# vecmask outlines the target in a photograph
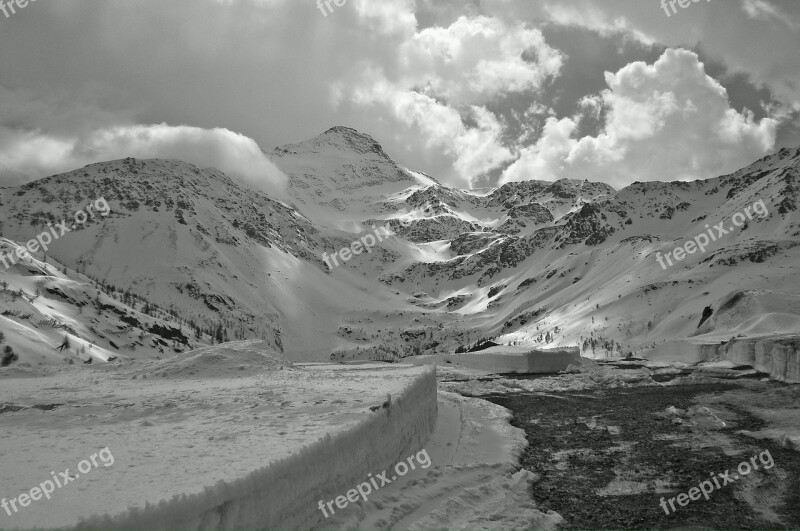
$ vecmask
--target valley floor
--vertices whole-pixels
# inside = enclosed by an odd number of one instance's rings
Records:
[[[766,383],[758,394],[737,384],[702,384],[671,387],[622,388],[579,393],[494,395],[486,398],[515,412],[514,424],[525,428],[530,445],[523,458],[522,466],[540,476],[531,494],[540,508],[556,510],[565,517],[562,529],[700,528],[715,529],[795,529],[800,527],[800,454],[770,439],[759,440],[740,432],[761,430],[767,424],[748,410],[773,406],[791,396],[795,404],[800,397],[800,389],[777,389]],[[727,469],[735,482],[711,493],[707,502],[703,497],[682,507],[673,501],[676,511],[666,514],[660,503],[688,491],[714,474],[723,474]],[[766,471],[757,457],[755,464],[762,468],[736,480],[738,464],[768,450],[774,465]],[[770,459],[765,455],[765,465],[770,466]]]
[[[512,425],[524,429],[529,444],[521,460],[522,468],[536,475],[530,495],[540,511],[555,511],[565,518],[558,529],[649,529],[654,528],[749,529],[797,529],[800,522],[800,387],[766,380],[752,370],[724,363],[674,367],[647,367],[647,361],[622,361],[613,363],[588,363],[580,373],[554,376],[470,376],[462,374],[441,375],[443,387],[476,395],[513,411]],[[662,496],[666,501],[729,469],[732,484],[713,490],[707,502],[703,497],[666,513],[660,504]],[[738,479],[737,467],[753,456],[759,468]]]
[[[385,412],[387,393],[399,400],[411,389],[427,375],[435,401],[435,382],[428,368],[380,364],[346,365],[322,364],[293,365],[280,355],[267,353],[259,341],[232,343],[189,352],[164,360],[91,366],[13,367],[0,370],[0,499],[18,500],[33,488],[68,469],[63,487],[55,489],[50,500],[43,498],[0,511],[0,529],[69,528],[93,515],[121,515],[131,506],[142,510],[142,517],[165,518],[159,528],[180,527],[163,523],[214,517],[212,501],[219,497],[229,505],[244,496],[269,491],[258,481],[271,480],[269,465],[283,461],[301,461],[284,485],[272,482],[285,492],[315,494],[302,482],[307,479],[313,486],[346,473],[353,461],[364,464],[353,443],[331,462],[345,472],[312,467],[299,450],[313,443],[323,450],[338,443],[337,436],[346,432],[362,436],[372,455],[392,446],[376,435],[392,436],[386,428],[375,434],[366,429]],[[427,427],[419,422],[399,425],[410,445],[427,438]],[[291,495],[294,513],[304,512],[316,518],[316,502]],[[79,471],[79,463],[107,447],[107,460]],[[195,501],[153,511],[155,505],[182,495],[197,497]],[[423,409],[410,397],[405,408]],[[391,419],[404,414],[398,403]],[[136,522],[137,528],[154,528],[150,523]]]
[[[769,381],[753,370],[725,362],[671,366],[640,361],[621,361],[610,363],[586,362],[580,372],[554,376],[532,375],[492,375],[451,366],[439,367],[440,395],[438,427],[427,447],[433,464],[427,473],[408,477],[340,520],[327,522],[327,527],[339,529],[558,529],[740,528],[775,529],[800,527],[800,435],[800,387]],[[715,475],[730,470],[733,477],[739,464],[767,450],[774,464],[767,471],[757,456],[759,470],[698,500],[667,514],[660,505]],[[508,408],[492,410],[485,401]],[[527,442],[519,440],[523,429]]]
[[[560,375],[496,375],[447,365],[438,369],[438,422],[425,448],[431,466],[414,470],[317,524],[318,529],[490,529],[799,528],[800,519],[800,386],[770,382],[753,370],[723,362],[696,366],[654,364],[639,359],[604,363],[588,361]],[[372,415],[370,405],[379,411],[386,391],[395,395],[423,369],[379,364],[285,366],[278,356],[267,359],[268,372],[248,374],[258,363],[240,364],[251,353],[248,345],[188,353],[167,362],[146,362],[126,367],[5,370],[0,389],[0,443],[5,449],[0,495],[12,496],[49,477],[49,469],[72,468],[102,445],[108,445],[116,461],[111,467],[100,466],[49,501],[40,500],[10,521],[0,514],[0,528],[69,525],[88,514],[119,510],[136,500],[156,502],[169,492],[192,492],[219,479],[234,480],[247,474],[272,458],[320,436]],[[658,502],[688,491],[713,475],[729,470],[768,450],[775,466],[759,470],[667,515]],[[169,486],[160,495],[152,485]]]

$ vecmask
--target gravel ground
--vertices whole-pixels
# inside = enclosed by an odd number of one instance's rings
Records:
[[[514,411],[514,425],[524,429],[530,445],[522,459],[522,466],[540,476],[531,493],[540,510],[555,510],[564,517],[563,529],[673,529],[800,529],[800,454],[769,440],[757,440],[736,432],[740,430],[759,431],[765,423],[741,407],[741,400],[720,401],[720,395],[736,397],[737,392],[753,394],[753,385],[762,386],[758,407],[769,407],[770,391],[780,392],[785,406],[787,392],[797,397],[793,404],[800,404],[800,386],[749,382],[746,390],[739,382],[682,386],[626,388],[579,392],[490,395],[481,397]],[[675,497],[714,475],[730,470],[733,477],[739,464],[768,450],[776,465],[768,470],[763,468],[712,492],[708,501],[702,498],[666,515],[659,499]],[[697,403],[714,400],[710,410]]]

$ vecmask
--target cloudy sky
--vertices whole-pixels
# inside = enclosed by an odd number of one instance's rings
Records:
[[[100,161],[130,156],[179,158],[250,179],[279,184],[281,175],[261,151],[312,137],[335,125],[348,125],[373,136],[396,161],[458,187],[479,187],[526,179],[589,178],[621,187],[635,181],[707,178],[731,172],[780,147],[800,147],[800,3],[796,0],[698,0],[674,11],[655,0],[346,0],[343,6],[319,7],[316,0],[37,0],[0,21],[0,186],[22,182]]]

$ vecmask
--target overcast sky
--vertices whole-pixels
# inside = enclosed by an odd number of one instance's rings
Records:
[[[731,172],[780,147],[800,146],[800,3],[796,0],[700,0],[672,10],[657,0],[350,0],[323,13],[314,0],[37,0],[0,21],[0,186],[23,182],[99,161],[133,156],[178,158],[252,179],[278,184],[282,176],[260,151],[312,137],[335,125],[346,125],[372,135],[397,162],[459,187],[481,187],[514,180],[576,178],[604,181],[618,188],[635,181],[707,178]]]

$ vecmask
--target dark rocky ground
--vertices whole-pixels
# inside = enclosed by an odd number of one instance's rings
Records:
[[[481,397],[513,410],[514,425],[524,429],[530,444],[522,460],[522,465],[542,478],[533,487],[532,495],[541,511],[553,509],[565,517],[564,529],[800,529],[800,453],[767,439],[759,440],[737,432],[741,430],[758,431],[766,424],[741,405],[759,398],[761,410],[769,410],[770,395],[780,396],[781,408],[796,408],[800,401],[800,386],[751,381],[746,382],[609,389],[593,391],[553,393],[524,393]],[[733,478],[738,464],[760,454],[768,449],[776,465],[767,471],[756,458],[759,469],[711,493],[708,501],[702,498],[667,514],[658,501],[675,497],[714,475],[730,470]]]

